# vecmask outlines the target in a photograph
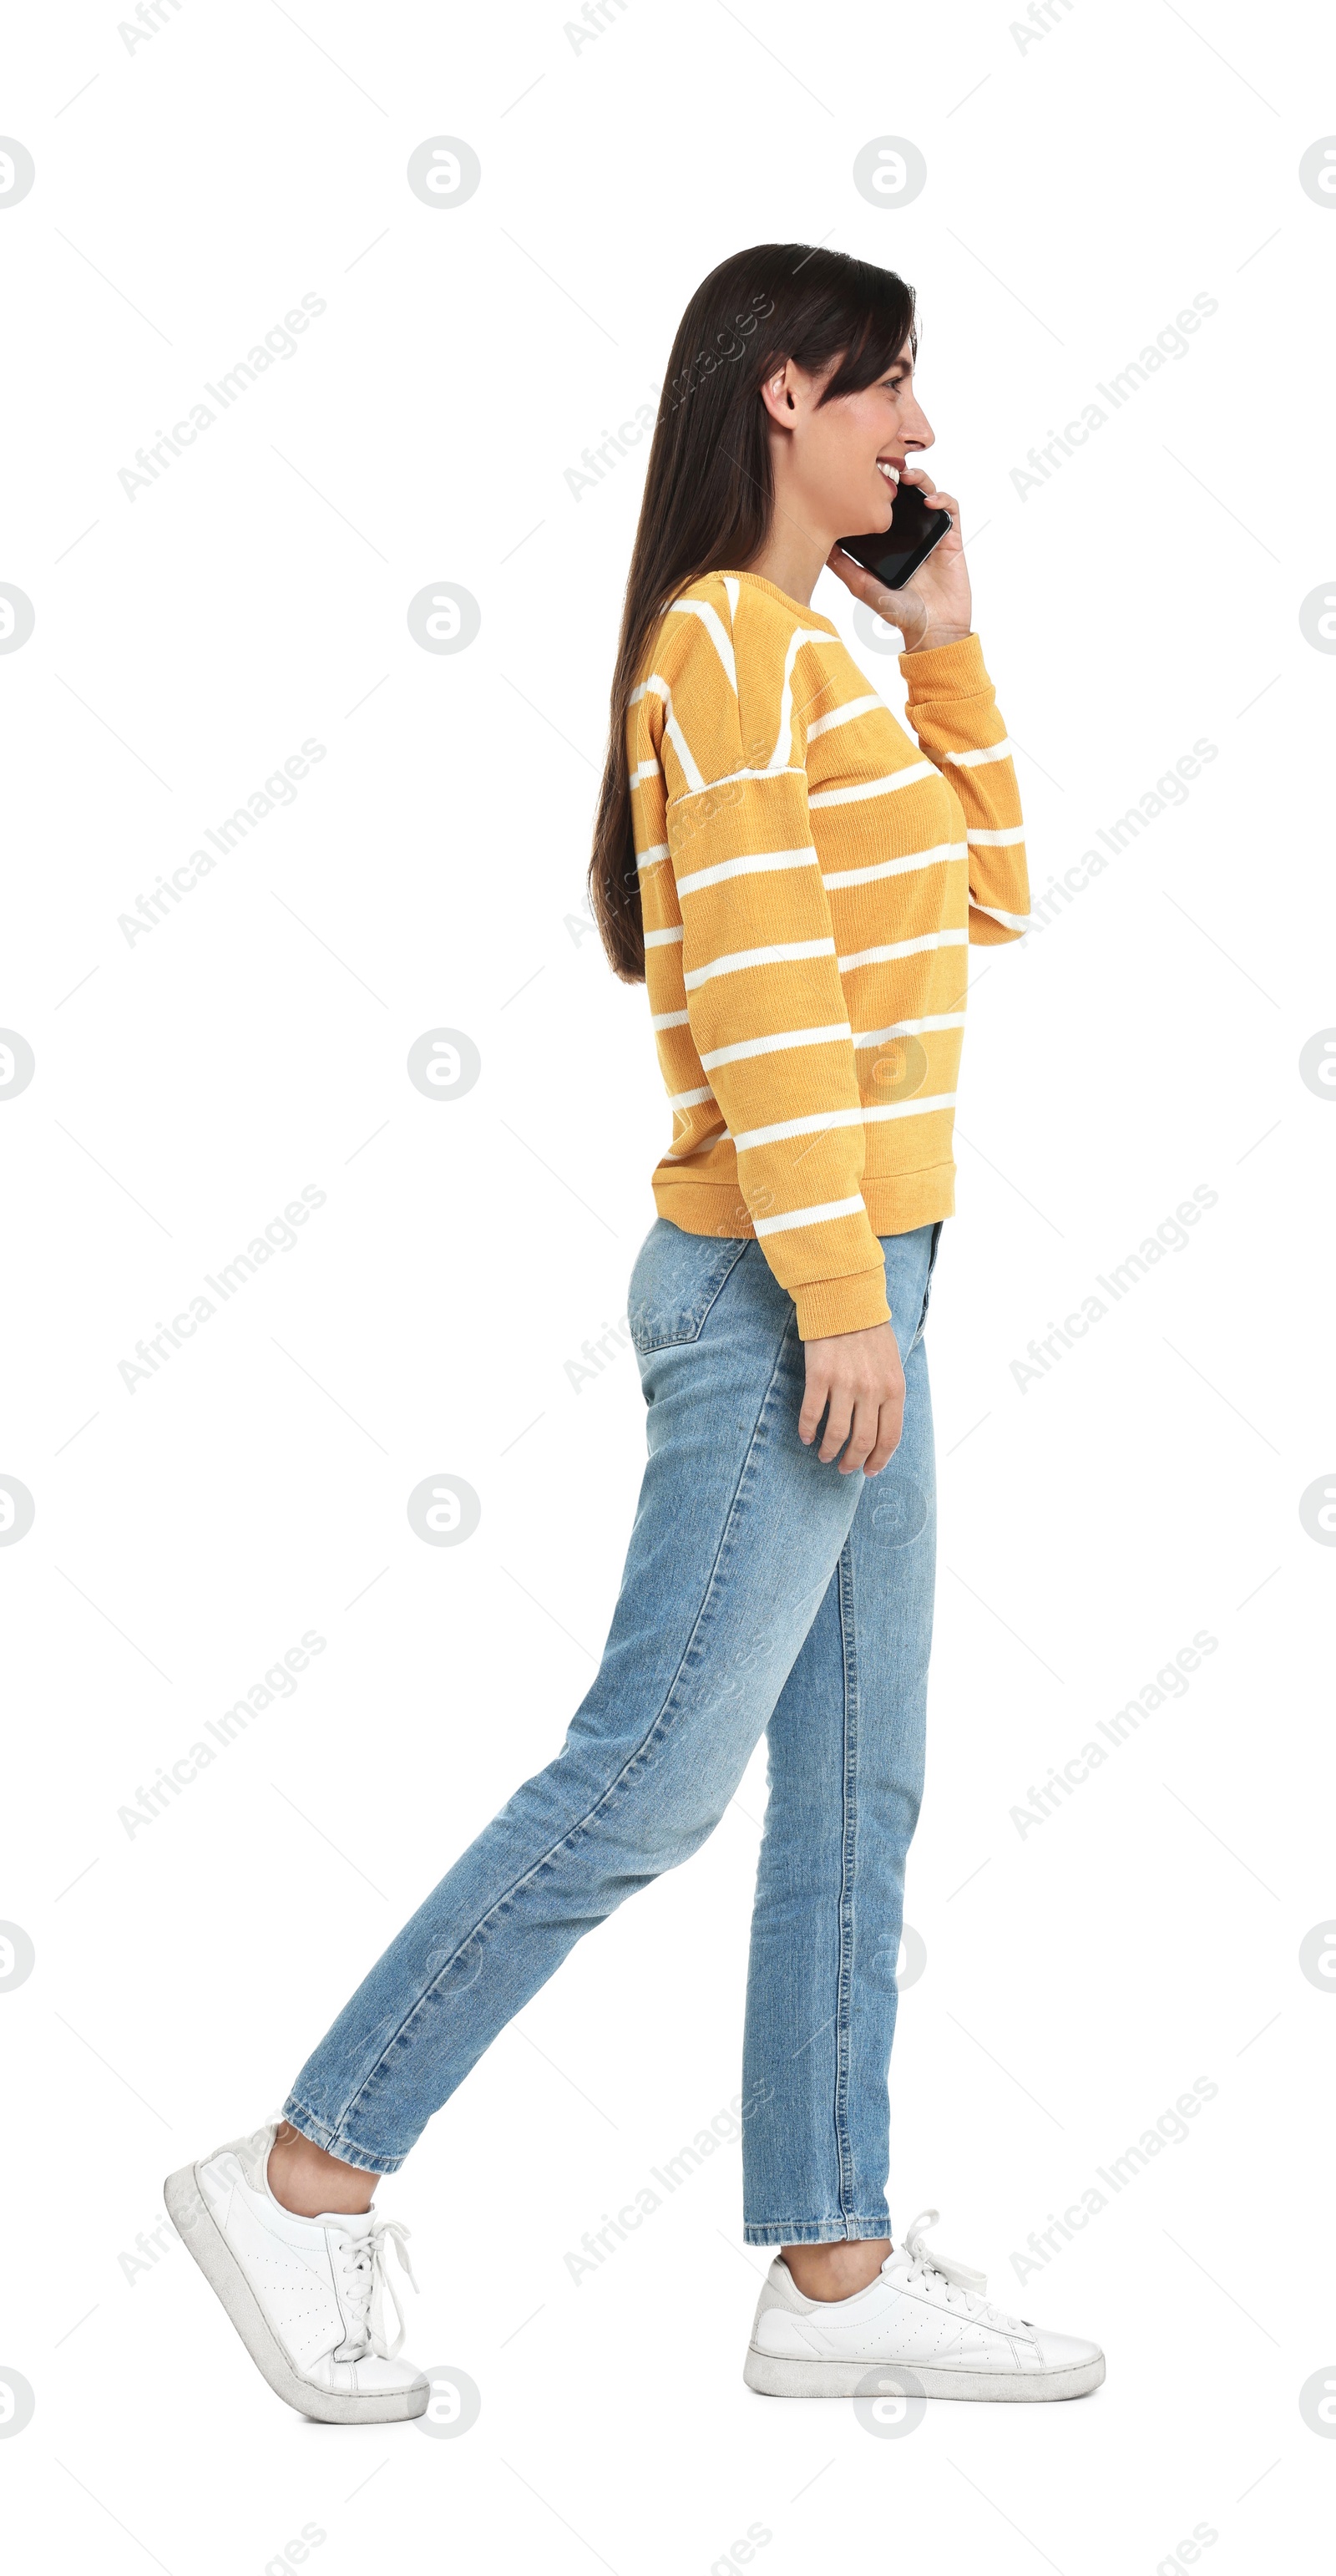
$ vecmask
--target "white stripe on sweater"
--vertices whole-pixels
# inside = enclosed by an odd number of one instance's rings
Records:
[[[944,1015],[932,1015],[915,1019],[906,1019],[880,1030],[853,1034],[852,1042],[855,1050],[880,1046],[902,1036],[915,1035],[965,1027],[964,1012]]]
[[[1011,758],[1014,747],[1010,740],[1005,737],[996,745],[961,751],[945,751],[941,757],[963,768],[980,766]]]
[[[700,892],[727,880],[751,873],[775,871],[809,866],[815,863],[816,853],[811,844],[799,847],[745,855],[717,863],[677,878],[677,889],[679,896]]]
[[[955,860],[967,861],[968,853],[966,842],[938,846],[891,860],[823,875],[822,882],[827,891],[841,890]]]
[[[971,898],[972,908],[995,920],[1002,926],[1023,934],[1032,926],[1032,915],[1020,916],[980,903],[977,898]]]
[[[718,957],[683,976],[686,990],[691,991],[717,976],[774,964],[782,964],[820,957],[834,957],[834,939],[824,938],[751,949]]]
[[[685,934],[681,925],[675,927],[646,931],[644,941],[646,950],[681,943]]]
[[[852,1041],[852,1033],[848,1021],[820,1027],[761,1036],[730,1044],[701,1056],[700,1060],[703,1070],[711,1071],[717,1066],[751,1059],[791,1048]]]
[[[1025,837],[1024,826],[1018,826],[999,830],[983,830],[967,829],[967,837],[971,847],[1013,847],[1023,842]]]
[[[938,774],[930,761],[909,764],[892,774],[873,781],[811,793],[809,803],[812,808],[838,805],[867,799],[904,788]]]
[[[884,710],[884,702],[874,693],[850,701],[813,721],[807,728],[808,744],[833,729],[855,720],[874,710]]]
[[[669,1148],[661,1159],[666,1162],[679,1162],[712,1152],[729,1140],[724,1132],[706,1138],[678,1151]]]
[[[712,603],[682,597],[670,603],[669,613],[691,614],[699,618],[711,638],[735,695],[737,691],[737,673],[732,643]]]
[[[864,1112],[860,1104],[850,1107],[804,1115],[733,1135],[732,1140],[738,1152],[757,1149],[788,1138],[858,1125],[863,1122]]]
[[[786,653],[781,698],[779,727],[769,767],[779,769],[791,758],[793,725],[792,706],[792,674],[798,652],[804,644],[840,644],[838,635],[820,630],[796,629],[790,639]]]
[[[705,782],[690,750],[669,699],[665,715],[665,735],[671,742],[676,753],[689,789],[694,791],[703,786]]]
[[[955,1106],[956,1095],[952,1093],[912,1098],[891,1104],[871,1104],[808,1115],[734,1135],[732,1140],[738,1152],[761,1147],[795,1136],[828,1131],[875,1121],[935,1112]]]
[[[700,787],[688,791],[673,801],[675,809],[684,806],[693,794],[714,791],[723,786],[743,781],[764,781],[773,777],[788,776],[806,777],[806,772],[801,766],[781,769],[769,768],[764,769],[744,768],[707,782],[702,781]]]
[[[653,673],[631,693],[628,704],[635,704],[651,693],[661,697],[665,708],[665,734],[673,744],[689,790],[699,790],[705,783],[687,745],[673,710],[671,685],[659,674]]]
[[[846,1199],[821,1204],[766,1218],[753,1219],[754,1232],[758,1239],[780,1232],[812,1224],[831,1222],[851,1215],[865,1212],[863,1198],[857,1194]]]
[[[955,1107],[957,1096],[954,1092],[949,1094],[917,1096],[900,1102],[866,1105],[863,1114],[866,1121],[875,1121],[931,1113]]]
[[[871,965],[889,962],[899,958],[951,946],[968,944],[968,930],[961,928],[927,934],[899,942],[874,947],[837,959],[840,974]]]

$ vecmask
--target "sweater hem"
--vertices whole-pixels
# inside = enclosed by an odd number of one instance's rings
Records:
[[[861,1193],[872,1228],[877,1237],[908,1232],[955,1214],[955,1163],[951,1160],[908,1173],[864,1176]],[[652,1185],[657,1213],[686,1232],[725,1239],[755,1239],[755,1229],[736,1180],[711,1181],[660,1171],[653,1174]]]
[[[872,1270],[843,1274],[826,1280],[796,1284],[789,1293],[794,1297],[798,1336],[804,1342],[870,1329],[892,1321],[886,1294],[884,1259]]]

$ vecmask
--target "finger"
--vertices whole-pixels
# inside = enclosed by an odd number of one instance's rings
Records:
[[[895,627],[903,634],[906,649],[911,651],[926,629],[928,621],[927,607],[911,586],[901,590],[890,590],[870,572],[836,547],[827,559],[827,564],[855,596],[887,624]]]
[[[847,1475],[862,1469],[877,1440],[879,1411],[875,1399],[865,1397],[859,1399],[854,1408],[850,1437],[840,1464],[839,1473]]]
[[[798,1423],[799,1436],[805,1445],[810,1445],[816,1434],[830,1394],[828,1380],[823,1372],[812,1371],[808,1377]]]
[[[924,501],[933,505],[940,503],[945,505],[945,496],[940,493],[931,474],[921,469],[907,469],[900,480],[905,483],[912,482],[919,497]]]
[[[818,1454],[822,1463],[829,1463],[839,1455],[849,1434],[852,1408],[849,1395],[839,1391],[832,1391],[826,1429]]]
[[[870,1477],[881,1473],[898,1447],[903,1427],[903,1399],[883,1403],[880,1409],[876,1444],[865,1465],[864,1473]]]
[[[882,1473],[893,1452],[895,1444],[888,1419],[889,1408],[885,1404],[880,1408],[876,1443],[865,1464],[864,1472],[870,1478]]]
[[[888,589],[869,573],[866,577],[866,588],[860,593],[867,605],[887,624],[897,628],[908,637],[921,631],[927,620],[926,606],[911,584],[901,589]]]
[[[890,590],[874,573],[846,554],[837,545],[827,559],[827,565],[855,595],[892,623],[899,623],[894,613],[896,606],[912,599],[912,592]]]
[[[912,650],[927,628],[928,610],[925,602],[910,586],[900,590],[887,590],[875,586],[875,594],[869,603],[884,623],[899,630],[903,637],[906,650]]]
[[[875,606],[878,596],[886,596],[884,587],[870,571],[836,545],[827,559],[827,565],[854,595],[870,606]]]
[[[908,468],[901,480],[911,480],[915,483],[920,497],[928,508],[948,510],[955,524],[959,524],[959,503],[955,496],[936,486],[929,475],[920,471],[909,472]]]

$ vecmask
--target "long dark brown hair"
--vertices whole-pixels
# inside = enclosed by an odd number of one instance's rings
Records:
[[[839,252],[797,244],[766,244],[735,254],[706,276],[684,312],[672,349],[652,444],[628,578],[611,697],[610,730],[589,872],[590,901],[611,966],[626,983],[644,980],[644,941],[632,825],[627,742],[627,710],[652,638],[670,602],[694,581],[713,570],[747,568],[766,542],[774,502],[770,447],[760,387],[789,358],[813,376],[834,368],[821,396],[822,404],[867,388],[915,338],[915,292],[895,273]]]

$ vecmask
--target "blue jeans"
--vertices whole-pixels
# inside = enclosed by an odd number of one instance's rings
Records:
[[[283,2115],[307,2137],[354,2167],[391,2173],[502,2027],[547,1981],[579,1937],[659,1873],[686,1861],[720,1820],[762,1732],[768,1730],[769,1794],[753,1914],[743,2066],[744,2238],[761,2246],[887,2235],[888,2069],[895,2021],[904,1865],[921,1795],[935,1544],[934,1457],[923,1325],[941,1224],[883,1239],[888,1297],[907,1381],[902,1441],[880,1476],[842,1475],[796,1436],[805,1367],[793,1306],[754,1242],[694,1236],[659,1218],[637,1256],[628,1309],[648,1410],[648,1463],[602,1665],[554,1760],[522,1786],[456,1862],[376,1964],[297,2077]]]

